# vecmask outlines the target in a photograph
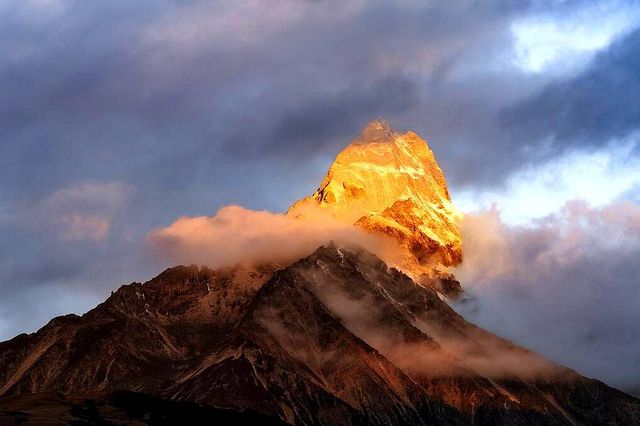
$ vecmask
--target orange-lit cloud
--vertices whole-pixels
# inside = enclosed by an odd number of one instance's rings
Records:
[[[318,247],[333,241],[343,244],[353,244],[365,247],[391,264],[399,262],[397,248],[394,243],[381,237],[372,235],[349,224],[335,220],[320,212],[308,211],[304,220],[294,219],[283,214],[251,210],[236,206],[228,206],[220,209],[214,216],[182,217],[169,226],[153,231],[148,238],[151,247],[172,263],[193,263],[216,267],[233,265],[239,263],[250,263],[255,264],[266,263],[287,264],[312,253]]]

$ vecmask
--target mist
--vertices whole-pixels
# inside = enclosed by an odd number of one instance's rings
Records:
[[[640,276],[640,205],[625,201],[619,201],[600,208],[591,207],[585,201],[573,201],[566,204],[560,211],[524,226],[511,226],[502,222],[497,209],[466,215],[463,224],[463,241],[464,261],[456,272],[466,291],[466,298],[454,304],[458,312],[474,323],[580,372],[637,394],[640,377],[637,367],[640,353]]]
[[[566,370],[532,353],[468,324],[463,326],[459,323],[447,323],[442,328],[437,324],[439,320],[429,317],[428,310],[421,312],[405,311],[385,288],[384,280],[366,266],[372,261],[361,254],[357,270],[364,275],[344,277],[328,275],[330,270],[318,269],[308,269],[302,273],[308,287],[339,321],[356,336],[378,351],[399,368],[411,375],[426,378],[473,376],[477,374],[493,379],[516,378],[536,379],[557,376]],[[413,285],[409,280],[397,285]],[[360,282],[365,277],[368,282]]]
[[[214,216],[182,217],[169,226],[155,230],[149,234],[147,241],[152,250],[169,264],[187,264],[194,263],[215,268],[240,264],[265,264],[288,265],[299,259],[309,255],[320,246],[333,242],[345,245],[355,245],[363,247],[383,259],[391,265],[399,264],[402,260],[402,252],[396,243],[384,236],[370,234],[348,223],[339,221],[326,214],[315,209],[305,210],[305,219],[295,219],[284,214],[252,210],[237,206],[228,206],[220,209]]]

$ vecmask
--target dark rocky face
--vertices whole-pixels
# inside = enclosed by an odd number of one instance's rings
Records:
[[[0,417],[10,412],[30,414],[22,399],[35,392],[60,392],[77,396],[34,399],[31,406],[83,407],[77,398],[95,401],[100,415],[127,415],[126,402],[111,399],[114,392],[122,390],[138,392],[157,410],[156,400],[182,401],[186,404],[166,409],[210,415],[191,403],[256,413],[265,419],[300,424],[502,424],[640,423],[640,402],[634,398],[554,364],[466,322],[429,286],[421,286],[369,253],[359,249],[328,246],[281,270],[273,267],[214,270],[192,266],[171,268],[147,283],[124,285],[102,304],[81,317],[73,315],[56,318],[36,333],[0,343]]]

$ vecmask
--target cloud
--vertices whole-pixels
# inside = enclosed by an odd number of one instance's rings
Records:
[[[276,1],[267,8],[257,0],[230,3],[157,1],[92,3],[63,0],[52,2],[15,2],[18,7],[0,9],[0,35],[5,42],[0,57],[0,85],[5,88],[0,105],[0,121],[7,158],[0,168],[1,178],[14,182],[10,197],[37,187],[53,190],[53,180],[42,177],[53,173],[58,184],[86,178],[100,179],[123,173],[126,180],[143,179],[154,202],[168,200],[165,207],[191,201],[201,210],[207,206],[202,196],[187,200],[178,188],[212,187],[216,180],[214,168],[267,190],[269,186],[257,173],[238,170],[246,160],[267,168],[270,161],[295,159],[306,167],[321,155],[329,158],[369,120],[383,115],[397,128],[414,129],[432,142],[452,183],[470,186],[496,184],[524,162],[534,161],[546,145],[538,133],[520,131],[533,114],[516,112],[545,93],[587,106],[608,104],[607,96],[595,96],[584,101],[574,82],[541,73],[532,77],[511,63],[518,53],[518,39],[511,28],[515,22],[536,23],[541,19],[570,29],[587,27],[593,16],[612,16],[606,34],[623,33],[638,10],[632,2],[616,2],[616,8],[590,2],[403,2],[396,4],[357,1],[333,2]],[[599,55],[585,73],[607,67],[607,55]],[[628,61],[633,72],[633,39],[627,39]],[[498,117],[503,110],[514,130],[504,129]],[[43,173],[25,174],[20,171],[37,164]],[[535,50],[553,51],[554,44]],[[103,176],[96,176],[96,160]],[[541,106],[555,110],[553,102]],[[535,108],[535,116],[548,113]],[[624,116],[622,109],[611,114]]]
[[[272,143],[266,144],[260,149],[262,154],[277,151],[309,151],[311,147],[321,148],[324,143],[339,146],[347,143],[341,138],[352,129],[362,128],[371,118],[378,117],[394,118],[400,116],[419,102],[420,88],[412,79],[402,75],[392,75],[376,81],[364,87],[355,86],[333,95],[315,98],[305,105],[285,112],[276,127],[272,136]],[[246,148],[239,144],[234,149]]]
[[[472,298],[455,306],[467,319],[538,352],[558,362],[622,388],[632,388],[640,383],[636,360],[640,357],[640,343],[633,336],[640,334],[640,266],[637,261],[640,255],[640,205],[622,200],[596,209],[581,201],[568,202],[558,213],[522,226],[505,225],[496,210],[466,216],[463,226],[463,235],[465,260],[457,273]]]
[[[640,133],[636,132],[627,138],[613,139],[604,148],[571,151],[541,164],[530,165],[522,168],[511,176],[501,187],[460,191],[454,194],[454,201],[464,211],[475,211],[495,207],[500,213],[501,219],[509,224],[523,224],[535,219],[540,219],[558,211],[568,200],[581,199],[596,207],[602,207],[624,196],[640,183],[640,158],[632,154],[640,138]]]
[[[65,240],[85,240],[102,241],[108,237],[113,217],[121,209],[133,190],[129,185],[119,182],[102,182],[86,181],[76,183],[56,191],[43,198],[34,206],[27,207],[28,211],[20,219],[25,227],[40,230],[52,230],[61,238]]]
[[[135,189],[125,182],[84,180],[63,186],[53,191],[30,196],[17,205],[7,209],[0,223],[0,247],[9,256],[0,256],[0,340],[7,339],[18,333],[34,331],[46,323],[52,316],[74,312],[80,314],[94,306],[118,286],[136,279],[141,280],[153,276],[162,266],[148,258],[139,239],[131,236],[130,221],[126,219]]]
[[[547,154],[556,154],[569,148],[595,146],[602,146],[614,138],[622,138],[639,129],[640,111],[636,101],[640,94],[640,30],[636,30],[612,44],[610,48],[599,53],[594,60],[593,64],[575,77],[561,79],[551,83],[538,93],[503,111],[501,120],[514,136],[524,134],[528,136],[527,146],[531,149],[537,142],[547,149]]]
[[[161,256],[171,262],[187,264],[194,263],[216,268],[238,264],[265,264],[286,265],[310,254],[320,246],[332,242],[364,246],[392,264],[399,263],[398,247],[391,241],[368,233],[343,222],[337,221],[320,212],[309,210],[305,212],[305,219],[294,219],[282,214],[250,210],[237,206],[228,206],[220,209],[214,216],[182,217],[168,227],[155,230],[147,238],[152,249]]]
[[[390,4],[355,0],[312,2],[281,0],[266,7],[260,2],[150,1],[130,2],[119,0],[99,4],[70,0],[51,2],[14,2],[16,7],[0,8],[0,36],[4,41],[0,59],[0,86],[5,88],[0,104],[0,124],[4,138],[0,141],[6,154],[0,161],[0,177],[15,184],[7,193],[11,199],[39,187],[51,191],[57,186],[82,179],[144,180],[150,202],[162,202],[166,208],[192,201],[201,212],[207,205],[203,197],[183,195],[185,185],[209,197],[218,177],[214,169],[262,189],[259,194],[267,193],[271,185],[252,170],[269,167],[271,162],[288,163],[293,158],[304,167],[316,161],[319,154],[329,158],[369,120],[384,115],[398,128],[413,128],[433,140],[448,162],[451,178],[468,183],[484,173],[494,176],[498,168],[479,164],[476,171],[463,162],[473,155],[485,155],[487,148],[465,154],[461,148],[481,138],[488,143],[496,141],[494,112],[506,102],[537,84],[525,84],[502,58],[511,54],[512,40],[509,22],[529,11],[529,5],[502,1]],[[39,167],[41,173],[27,174],[22,170]],[[256,163],[239,171],[247,160]],[[222,203],[234,202],[231,192]]]
[[[514,21],[510,27],[515,37],[516,63],[524,69],[531,72],[541,72],[563,66],[575,67],[577,63],[586,63],[597,51],[609,46],[615,39],[628,33],[640,25],[640,10],[631,8],[624,2],[615,1],[601,2],[596,1],[579,6],[560,17],[550,13],[536,14]]]
[[[100,241],[105,239],[108,234],[110,226],[110,220],[105,217],[89,215],[85,215],[76,213],[64,214],[59,220],[59,224],[63,227],[61,234],[62,238],[70,240],[91,240]]]

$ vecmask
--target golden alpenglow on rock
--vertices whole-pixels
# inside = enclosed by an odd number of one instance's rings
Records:
[[[392,237],[411,254],[405,268],[411,272],[433,274],[438,265],[453,266],[461,262],[461,239],[458,223],[463,215],[452,205],[444,175],[426,141],[412,131],[402,134],[395,132],[385,121],[373,121],[367,125],[360,135],[336,157],[318,190],[312,195],[296,202],[287,213],[296,217],[304,217],[308,208],[317,207],[331,214],[334,218],[355,224],[373,233],[379,233]]]

